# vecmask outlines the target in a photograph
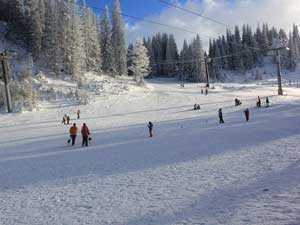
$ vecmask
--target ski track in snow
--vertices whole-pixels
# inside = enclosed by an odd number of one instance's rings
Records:
[[[199,86],[187,84],[185,89],[179,89],[178,85],[159,80],[151,85],[149,91],[137,90],[93,104],[82,110],[84,118],[76,123],[87,122],[91,129],[93,139],[90,148],[80,148],[81,137],[77,141],[77,147],[72,148],[66,145],[68,127],[59,125],[60,118],[65,112],[56,107],[39,112],[16,115],[0,115],[0,224],[6,225],[17,224],[33,225],[38,224],[81,224],[152,225],[226,224],[230,225],[249,224],[292,225],[300,224],[300,128],[300,93],[298,89],[288,88],[289,96],[272,98],[272,108],[253,109],[257,92],[269,97],[275,90],[269,85],[217,85],[215,90],[211,90],[209,96],[199,96]],[[216,116],[218,107],[224,107],[225,126],[218,125]],[[154,139],[147,138],[146,123],[150,120],[154,121]],[[246,107],[250,108],[250,122],[245,124],[242,110]],[[239,95],[243,102],[243,107],[232,107],[233,99]],[[202,111],[196,112],[191,110],[195,102],[202,105]],[[76,105],[66,108],[70,114],[76,111]]]

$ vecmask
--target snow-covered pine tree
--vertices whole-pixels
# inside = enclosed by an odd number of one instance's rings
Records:
[[[189,57],[189,48],[186,40],[184,40],[183,47],[180,53],[180,67],[179,80],[184,81],[188,80],[187,79],[187,72],[189,69],[189,61],[188,63]]]
[[[192,53],[193,65],[192,81],[195,82],[201,82],[205,81],[205,75],[203,63],[204,59],[204,52],[202,48],[201,40],[199,35],[197,35],[191,45]]]
[[[114,52],[114,60],[116,71],[120,76],[125,75],[127,71],[126,66],[126,62],[127,62],[126,58],[126,54],[125,31],[123,19],[121,15],[121,9],[119,0],[114,0],[113,12],[112,17],[112,44]]]
[[[132,57],[132,64],[133,65],[129,66],[129,70],[132,71],[135,80],[139,85],[143,84],[143,80],[145,76],[149,75],[149,62],[150,64],[147,48],[143,45],[142,41],[140,41],[138,40],[135,45],[134,47],[133,54],[129,56]]]
[[[69,9],[70,17],[70,24],[68,25],[68,29],[69,29],[67,33],[68,37],[67,54],[69,63],[66,67],[69,73],[77,80],[79,80],[82,76],[85,60],[83,53],[82,55],[84,45],[80,17],[78,13],[78,9],[77,0],[71,0],[70,3],[70,11]]]
[[[111,30],[111,26],[109,18],[109,11],[107,6],[106,5],[104,13],[103,18],[101,21],[101,32],[100,36],[101,40],[101,53],[103,62],[102,63],[102,69],[105,74],[107,74],[114,75],[116,71],[115,67],[114,58],[114,54],[112,44],[112,39],[111,41],[112,35]]]

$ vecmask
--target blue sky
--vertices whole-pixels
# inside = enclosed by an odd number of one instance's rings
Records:
[[[120,0],[122,11],[124,13],[140,17],[144,17],[151,16],[156,14],[158,15],[166,6],[156,0]],[[106,5],[108,5],[110,9],[112,8],[113,0],[86,0],[89,5],[102,8]]]
[[[289,0],[287,5],[287,0],[197,0],[167,0],[167,1],[179,3],[183,7],[222,22],[231,26],[237,25],[241,25],[245,23],[252,25],[254,27],[265,22],[283,29],[284,27],[288,32],[294,23],[299,24],[300,20],[300,0]],[[122,12],[126,14],[143,18],[148,17],[152,20],[162,23],[190,30],[199,34],[203,41],[203,45],[207,45],[209,39],[225,33],[226,28],[202,18],[186,13],[174,8],[165,5],[157,0],[120,0]],[[128,43],[133,43],[137,39],[153,35],[154,33],[161,32],[173,33],[179,46],[181,46],[184,39],[191,41],[195,35],[178,30],[170,29],[156,25],[151,24],[141,21],[137,21],[132,19],[124,18],[126,25],[126,37]],[[107,4],[111,10],[113,0],[86,0],[88,5],[91,6],[102,8]],[[102,11],[94,11],[102,16]]]

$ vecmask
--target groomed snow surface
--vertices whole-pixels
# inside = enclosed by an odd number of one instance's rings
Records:
[[[175,80],[150,80],[145,88],[130,86],[126,92],[94,99],[89,106],[77,106],[72,102],[60,101],[44,104],[41,111],[10,115],[0,114],[0,225],[35,225],[39,224],[60,225],[94,224],[135,225],[145,225],[222,224],[235,225],[246,224],[295,225],[300,224],[300,89],[291,83],[285,82],[285,97],[272,96],[276,93],[276,80],[269,79],[259,83],[241,84],[215,84],[215,89],[209,89],[209,96],[201,95],[199,84],[187,84],[182,89]],[[69,126],[60,124],[63,114],[69,114],[80,127],[85,121],[91,130],[93,140],[88,148],[81,148],[79,136],[75,148],[67,145]],[[271,96],[271,107],[258,109],[254,105],[259,94],[265,102],[264,96]],[[225,124],[218,124],[217,111],[219,107],[223,107]],[[154,122],[154,135],[152,139],[148,137],[147,128],[148,121]],[[243,113],[244,108],[250,108],[250,121],[246,124]],[[233,107],[236,96],[243,101],[243,106]],[[83,119],[75,120],[77,108],[81,110]],[[194,103],[200,104],[202,109],[198,111],[192,111]]]

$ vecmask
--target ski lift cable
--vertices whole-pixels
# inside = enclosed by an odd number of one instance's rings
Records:
[[[226,27],[227,28],[232,29],[232,27],[231,26],[227,24],[217,20],[210,17],[208,17],[194,11],[184,8],[180,6],[164,0],[157,0],[162,3],[173,7],[181,10],[186,12],[203,18],[207,20],[209,20],[213,22]]]
[[[157,25],[167,27],[176,30],[178,30],[193,34],[197,34],[199,33],[183,28],[182,28],[175,26],[170,25],[156,21],[139,17],[127,14],[121,12],[117,12],[117,14],[122,15],[122,16],[136,20],[145,21],[143,22],[151,23]],[[103,8],[94,6],[90,5],[89,5],[86,7],[90,8],[103,11],[106,10]],[[77,3],[77,5],[84,6],[85,6],[85,5],[81,3]]]
[[[167,5],[171,6],[175,8],[191,14],[196,16],[201,17],[207,20],[209,20],[213,22],[223,26],[230,30],[234,29],[233,28],[231,25],[224,23],[220,21],[207,16],[205,16],[201,14],[196,12],[182,7],[173,3],[163,0],[157,0],[160,2]],[[239,44],[232,42],[229,41],[229,43],[231,43],[237,46],[245,47],[253,49],[259,49],[255,47],[245,46],[243,44]],[[213,37],[208,36],[204,34],[204,36],[205,36],[211,39]],[[259,37],[258,39],[260,39]],[[263,40],[262,38],[261,40]]]
[[[174,26],[156,21],[139,17],[135,16],[134,16],[120,12],[117,12],[117,14],[122,15],[122,16],[136,20],[143,21],[147,23],[149,23],[157,25],[162,26],[176,30],[182,31],[196,35],[197,35],[206,37],[210,39],[214,38],[208,35],[197,32],[187,29],[176,26]],[[254,47],[246,46],[242,44],[238,44],[234,42],[228,41],[228,43],[230,43],[236,46],[247,48],[255,50],[261,50],[258,48]],[[106,10],[103,8],[90,5],[89,5],[86,7],[90,8],[103,11]],[[76,3],[81,6],[85,6],[85,5],[81,3]]]

